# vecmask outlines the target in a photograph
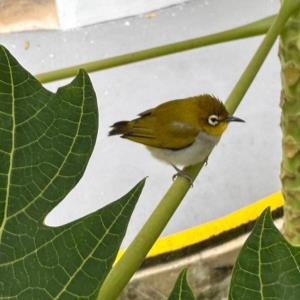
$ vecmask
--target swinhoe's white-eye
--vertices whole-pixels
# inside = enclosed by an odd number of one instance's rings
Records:
[[[150,151],[153,156],[172,165],[178,173],[175,175],[186,175],[177,167],[194,165],[200,162],[206,161],[211,150],[218,142],[222,134],[227,127],[229,122],[244,122],[242,119],[229,115],[223,103],[213,96],[207,94],[183,99],[173,100],[163,103],[152,109],[140,113],[138,118],[130,121],[121,121],[113,124],[109,135],[121,135],[121,137],[145,145]]]

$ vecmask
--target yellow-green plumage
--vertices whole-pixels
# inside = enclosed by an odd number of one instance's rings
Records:
[[[129,140],[146,145],[155,157],[173,164],[187,165],[196,163],[204,159],[209,152],[209,148],[216,144],[228,124],[229,115],[223,103],[213,96],[207,95],[202,95],[194,97],[169,101],[162,104],[154,108],[139,114],[139,118],[129,121],[124,121],[118,122],[113,125],[109,135],[118,135]],[[210,122],[209,117],[215,118],[215,124]],[[234,120],[241,120],[236,118]]]
[[[168,101],[154,108],[141,113],[139,118],[129,121],[123,121],[113,124],[111,134],[120,134],[125,138],[148,146],[171,149],[179,149],[184,148],[193,143],[200,130],[206,131],[210,131],[209,125],[207,125],[207,117],[212,114],[219,114],[226,118],[228,114],[222,103],[211,96],[207,95],[191,97],[191,98]]]

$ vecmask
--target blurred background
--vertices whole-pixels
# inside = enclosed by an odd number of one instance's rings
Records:
[[[116,121],[134,118],[138,113],[168,100],[209,93],[225,100],[259,44],[261,37],[206,47],[90,74],[97,96],[100,112],[98,140],[95,149],[83,178],[70,194],[47,216],[46,223],[53,226],[58,226],[85,215],[119,198],[131,189],[138,181],[147,176],[147,183],[133,215],[123,245],[127,246],[171,184],[174,171],[171,167],[153,159],[143,146],[115,137],[107,137],[109,126]],[[61,68],[196,37],[239,26],[276,13],[280,4],[278,0],[192,0],[188,1],[172,0],[125,0],[104,1],[88,0],[84,1],[48,0],[0,0],[0,43],[9,49],[22,65],[34,75]],[[237,116],[246,120],[245,124],[232,124],[210,157],[208,164],[202,171],[192,188],[163,233],[165,235],[201,224],[225,215],[279,190],[280,186],[278,178],[281,154],[281,135],[279,125],[280,69],[276,44],[236,113]],[[59,86],[69,83],[70,79],[45,85],[54,92]]]

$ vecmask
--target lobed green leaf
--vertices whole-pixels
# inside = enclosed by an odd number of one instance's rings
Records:
[[[0,45],[0,299],[95,299],[102,282],[111,268],[124,235],[133,209],[144,185],[144,181],[141,182],[122,198],[87,216],[66,225],[54,228],[46,226],[43,222],[46,215],[63,199],[82,177],[96,141],[98,122],[97,102],[95,93],[87,73],[82,70],[71,83],[61,88],[54,94],[44,88],[32,75],[28,73],[4,47]]]
[[[176,282],[174,287],[168,299],[169,300],[195,300],[195,298],[191,289],[187,281],[187,269],[184,269],[179,275]]]
[[[296,300],[300,299],[300,247],[291,246],[283,237],[273,223],[270,211],[268,208],[262,214],[258,220],[251,234],[244,245],[235,264],[229,294],[229,300]]]

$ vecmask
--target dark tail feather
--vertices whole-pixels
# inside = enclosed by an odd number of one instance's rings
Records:
[[[119,135],[126,134],[128,129],[128,123],[130,122],[126,121],[122,121],[115,123],[111,126],[113,128],[109,131],[108,135],[110,136],[115,135]]]

